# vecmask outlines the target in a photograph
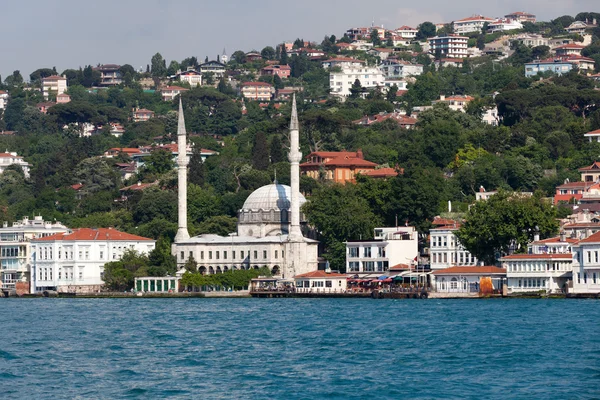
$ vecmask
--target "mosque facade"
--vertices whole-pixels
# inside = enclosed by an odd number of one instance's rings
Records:
[[[255,190],[246,200],[238,215],[237,232],[231,233],[227,237],[213,234],[206,234],[190,237],[187,228],[187,155],[181,151],[178,160],[178,231],[172,249],[173,255],[177,258],[178,269],[182,270],[191,256],[197,262],[199,272],[206,274],[222,273],[231,270],[267,267],[271,270],[274,276],[290,279],[297,275],[318,270],[318,241],[306,237],[302,234],[300,206],[307,201],[299,190],[300,171],[299,166],[302,156],[299,146],[299,127],[295,97],[292,106],[292,114],[290,126],[290,151],[288,156],[291,166],[291,186],[274,183]],[[180,103],[178,129],[179,148],[185,148],[186,134],[182,108]]]

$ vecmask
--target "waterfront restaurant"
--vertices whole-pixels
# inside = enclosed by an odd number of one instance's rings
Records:
[[[136,277],[135,280],[134,287],[137,292],[152,293],[172,293],[178,291],[178,282],[179,278],[175,277]]]
[[[503,283],[506,278],[506,269],[500,268],[493,266],[456,266],[432,272],[435,277],[434,291],[448,293],[474,293],[493,294],[502,292]]]
[[[294,279],[296,288],[296,292],[303,293],[344,293],[347,288],[347,275],[333,272],[327,272],[322,270],[318,270],[307,273],[294,276]]]

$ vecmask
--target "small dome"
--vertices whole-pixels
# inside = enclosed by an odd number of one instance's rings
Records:
[[[278,184],[271,184],[259,188],[252,193],[246,200],[242,208],[242,211],[272,210],[289,210],[291,203],[291,190],[290,186]],[[302,206],[306,201],[305,197],[300,192],[299,197],[300,206]]]

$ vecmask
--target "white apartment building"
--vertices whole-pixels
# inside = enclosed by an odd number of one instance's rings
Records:
[[[349,274],[370,274],[381,275],[387,271],[392,267],[401,264],[410,264],[416,260],[418,256],[418,233],[413,226],[403,226],[401,227],[395,227],[375,228],[374,233],[374,239],[366,240],[350,241],[346,242],[346,272]]]
[[[407,26],[400,26],[402,27],[395,29],[395,34],[403,38],[403,39],[414,40],[416,39],[416,36],[418,32],[419,31],[415,28]]]
[[[176,86],[169,86],[162,88],[160,91],[163,101],[172,101],[179,95],[183,92],[189,90],[187,89],[182,87]]]
[[[0,153],[0,174],[4,173],[7,167],[14,165],[19,165],[22,169],[24,173],[25,178],[29,178],[30,174],[30,164],[25,161],[22,156],[18,156],[16,152],[11,152],[9,153]]]
[[[523,44],[530,47],[545,46],[549,46],[549,39],[542,36],[538,34],[533,34],[523,33],[525,34],[520,34],[510,40]]]
[[[430,269],[433,271],[448,268],[452,266],[476,266],[478,263],[478,259],[465,249],[460,243],[455,233],[460,228],[459,224],[441,226],[430,230]]]
[[[440,99],[431,103],[443,103],[447,104],[450,109],[454,111],[466,112],[466,107],[468,103],[474,99],[473,97],[466,95],[455,95],[447,97],[444,95],[440,95]]]
[[[522,29],[523,27],[522,23],[516,20],[512,19],[502,18],[491,22],[488,25],[488,32],[508,31],[511,30]]]
[[[429,39],[430,49],[430,53],[434,55],[438,54],[442,57],[447,58],[466,58],[468,55],[468,37],[450,34],[445,36],[437,36]]]
[[[322,61],[322,68],[329,69],[337,67],[344,68],[360,68],[365,65],[365,61],[347,57],[338,57]]]
[[[65,93],[67,89],[67,79],[64,77],[56,75],[53,75],[42,79],[42,91],[45,99],[47,99],[51,93],[55,95],[59,95]]]
[[[351,94],[350,90],[355,81],[358,79],[362,87],[368,89],[372,89],[384,86],[384,76],[381,70],[376,67],[365,67],[354,67],[342,68],[341,71],[335,72],[330,72],[330,94],[344,98],[349,96]]]
[[[33,264],[31,286],[32,293],[48,290],[55,290],[61,292],[94,292],[100,290],[104,283],[103,278],[104,266],[107,262],[118,261],[126,251],[133,250],[142,254],[149,254],[155,248],[155,240],[122,232],[109,228],[81,228],[70,231],[32,240]]]
[[[67,227],[58,222],[54,222],[44,221],[41,216],[37,216],[32,220],[26,217],[19,221],[13,222],[11,226],[5,221],[0,229],[0,285],[1,289],[15,289],[16,282],[30,282],[30,270],[32,262],[31,240],[48,236],[69,231]]]
[[[494,22],[494,19],[482,16],[483,15],[474,15],[470,17],[464,18],[453,23],[454,31],[457,34],[464,34],[472,32],[481,32],[483,28],[486,21],[488,24]]]
[[[574,256],[572,270],[572,287],[569,292],[576,293],[589,293],[596,294],[600,293],[600,232],[598,232],[572,245]]]
[[[123,82],[123,78],[122,74],[120,70],[121,66],[114,64],[104,64],[94,68],[94,70],[99,71],[101,75],[100,86],[113,86],[121,84]]]
[[[7,92],[2,90],[0,90],[0,109],[5,109],[7,105],[9,96]]]

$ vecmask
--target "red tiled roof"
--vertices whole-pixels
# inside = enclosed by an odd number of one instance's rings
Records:
[[[60,233],[33,240],[37,242],[56,241],[92,241],[99,240],[122,241],[152,241],[153,239],[143,237],[123,232],[109,228],[99,228],[97,229],[87,228],[74,229],[72,233]]]
[[[582,240],[578,242],[580,243],[600,243],[600,232],[598,232],[596,233],[591,235],[585,239]]]
[[[125,153],[130,154],[140,153],[140,149],[138,148],[112,148],[108,150],[111,151],[116,151]]]
[[[577,181],[579,182],[571,182],[565,183],[556,187],[556,189],[584,189],[591,185],[593,183],[589,182]]]
[[[507,17],[509,15],[514,15],[531,16],[535,16],[534,14],[526,13],[527,12],[523,12],[517,11],[519,12],[515,12],[508,14],[507,13]]]
[[[579,241],[576,239],[571,238],[567,238],[563,241],[560,238],[560,236],[550,238],[541,240],[533,242],[532,244],[536,244],[553,243],[562,243],[560,242],[574,243]]]
[[[598,130],[591,131],[585,134],[584,136],[589,135],[600,135],[600,129],[596,129]]]
[[[337,57],[330,59],[322,61],[325,62],[354,62],[365,63],[365,61],[347,57]]]
[[[576,55],[572,55],[565,59],[567,61],[584,61],[588,62],[595,63],[595,60],[588,57],[580,56]]]
[[[335,158],[331,160],[325,162],[322,164],[333,166],[348,166],[369,167],[375,167],[379,164],[365,160],[361,158],[353,157],[355,158],[343,158]],[[303,165],[310,165],[311,163],[300,164]]]
[[[47,81],[65,80],[67,79],[61,76],[56,75],[52,75],[42,79],[42,80]]]
[[[294,276],[294,278],[346,278],[346,274],[334,273],[327,273],[326,271],[320,270],[316,270],[318,271],[314,271]]]
[[[572,259],[572,253],[565,253],[563,254],[514,254],[502,257],[501,260],[518,260],[539,259]]]
[[[407,26],[401,26],[401,27],[396,29],[397,31],[404,30],[415,30],[417,29]]]
[[[476,15],[478,16],[474,16],[461,19],[454,22],[462,22],[475,21],[484,20],[489,21],[493,21],[493,19],[491,18],[485,17],[481,15]]]
[[[580,222],[576,223],[564,224],[563,229],[585,228],[600,228],[600,223],[590,222]],[[591,203],[590,206],[592,205]]]
[[[152,110],[144,109],[139,109],[133,112],[136,114],[142,114],[151,113],[153,114],[154,112]]]
[[[7,92],[3,90],[0,90],[0,95],[3,94],[7,94]]]
[[[160,90],[163,91],[169,90],[173,91],[177,90],[181,91],[185,91],[189,90],[189,89],[177,86],[167,86]]]
[[[502,274],[506,274],[506,269],[493,266],[454,266],[442,270],[438,270],[433,272],[434,275],[485,275]]]
[[[586,46],[575,44],[564,44],[566,45],[562,45],[555,48],[555,50],[558,49],[582,49],[586,47]]]
[[[0,158],[24,158],[21,156],[15,156],[9,153],[0,153]]]
[[[413,267],[407,264],[404,264],[400,263],[389,268],[389,271],[406,270],[410,270],[414,269]]]
[[[146,183],[141,183],[139,182],[136,184],[121,188],[120,191],[134,191],[143,190],[149,187],[158,185],[158,182]]]
[[[579,168],[579,171],[587,171],[596,170],[600,169],[600,162],[597,161],[590,165],[591,166]]]
[[[436,216],[432,222],[433,225],[443,226],[448,225],[453,225],[457,223],[457,221],[450,219],[440,217]]]
[[[69,186],[76,191],[80,190],[84,185],[80,183],[78,184],[76,184]]]
[[[272,85],[268,83],[264,82],[245,82],[240,86],[263,86],[272,87]]]

